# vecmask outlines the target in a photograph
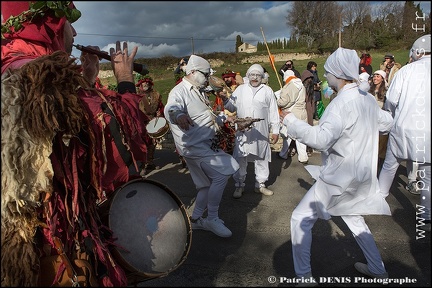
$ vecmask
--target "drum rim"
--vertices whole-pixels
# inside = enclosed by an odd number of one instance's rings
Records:
[[[152,138],[157,139],[162,137],[167,134],[170,129],[169,130],[169,125],[168,120],[164,117],[154,117],[154,118],[150,120],[148,124],[147,123],[146,128],[148,135]],[[165,131],[164,133],[162,128],[162,132],[163,133],[153,133],[148,131],[148,126],[155,118],[162,119],[166,122],[165,123],[164,125],[165,126],[161,127],[165,129]]]
[[[153,273],[137,271],[137,269],[131,265],[124,259],[119,251],[114,246],[110,251],[116,256],[115,259],[121,266],[125,271],[128,278],[128,282],[132,281],[128,277],[142,277],[149,281],[152,278],[158,278],[163,277],[167,275],[181,266],[187,258],[191,248],[192,240],[192,227],[188,213],[186,207],[179,197],[166,185],[158,181],[151,179],[142,178],[138,178],[129,181],[120,186],[115,189],[114,194],[110,200],[108,207],[108,211],[110,211],[115,198],[119,191],[131,184],[137,182],[147,182],[155,185],[161,188],[167,192],[174,200],[177,204],[185,220],[187,228],[187,239],[184,251],[179,262],[168,270],[164,272],[157,273]],[[132,285],[143,281],[139,281],[128,283]],[[109,212],[108,215],[108,226],[111,230],[109,223]]]

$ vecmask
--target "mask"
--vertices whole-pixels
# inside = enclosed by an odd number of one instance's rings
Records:
[[[325,75],[327,79],[328,85],[329,88],[334,90],[337,91],[338,91],[340,86],[343,85],[343,80],[341,79],[339,79],[333,75],[329,73],[325,73],[327,74]]]
[[[196,87],[201,88],[203,88],[207,86],[207,80],[203,74],[197,71],[194,73],[189,75],[192,77],[190,79]]]
[[[256,87],[260,85],[262,81],[263,76],[255,71],[252,72],[254,73],[250,73],[248,77],[250,85],[253,87]]]

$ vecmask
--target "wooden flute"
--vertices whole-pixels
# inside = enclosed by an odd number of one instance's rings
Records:
[[[73,44],[74,47],[79,50],[87,53],[94,54],[100,57],[101,58],[111,61],[111,59],[110,55],[101,51],[96,50],[79,44]],[[146,66],[146,65],[133,62],[133,71],[134,71],[142,75],[145,75],[149,73],[149,71]]]

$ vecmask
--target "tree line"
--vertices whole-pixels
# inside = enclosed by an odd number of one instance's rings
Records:
[[[266,43],[270,50],[295,50],[305,52],[313,52],[317,53],[332,52],[340,46],[346,48],[366,51],[373,50],[386,50],[409,49],[414,41],[422,35],[431,33],[431,27],[430,14],[424,14],[419,4],[415,5],[414,1],[385,1],[381,2],[371,1],[340,2],[336,1],[293,1],[293,5],[287,10],[286,24],[291,33],[289,38],[279,39]],[[257,51],[265,51],[267,47],[265,42],[258,42]],[[236,38],[236,53],[238,48],[243,42],[240,36]]]

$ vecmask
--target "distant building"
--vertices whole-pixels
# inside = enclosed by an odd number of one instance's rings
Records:
[[[241,53],[252,53],[257,52],[257,47],[248,43],[244,43],[238,47],[238,52]]]

